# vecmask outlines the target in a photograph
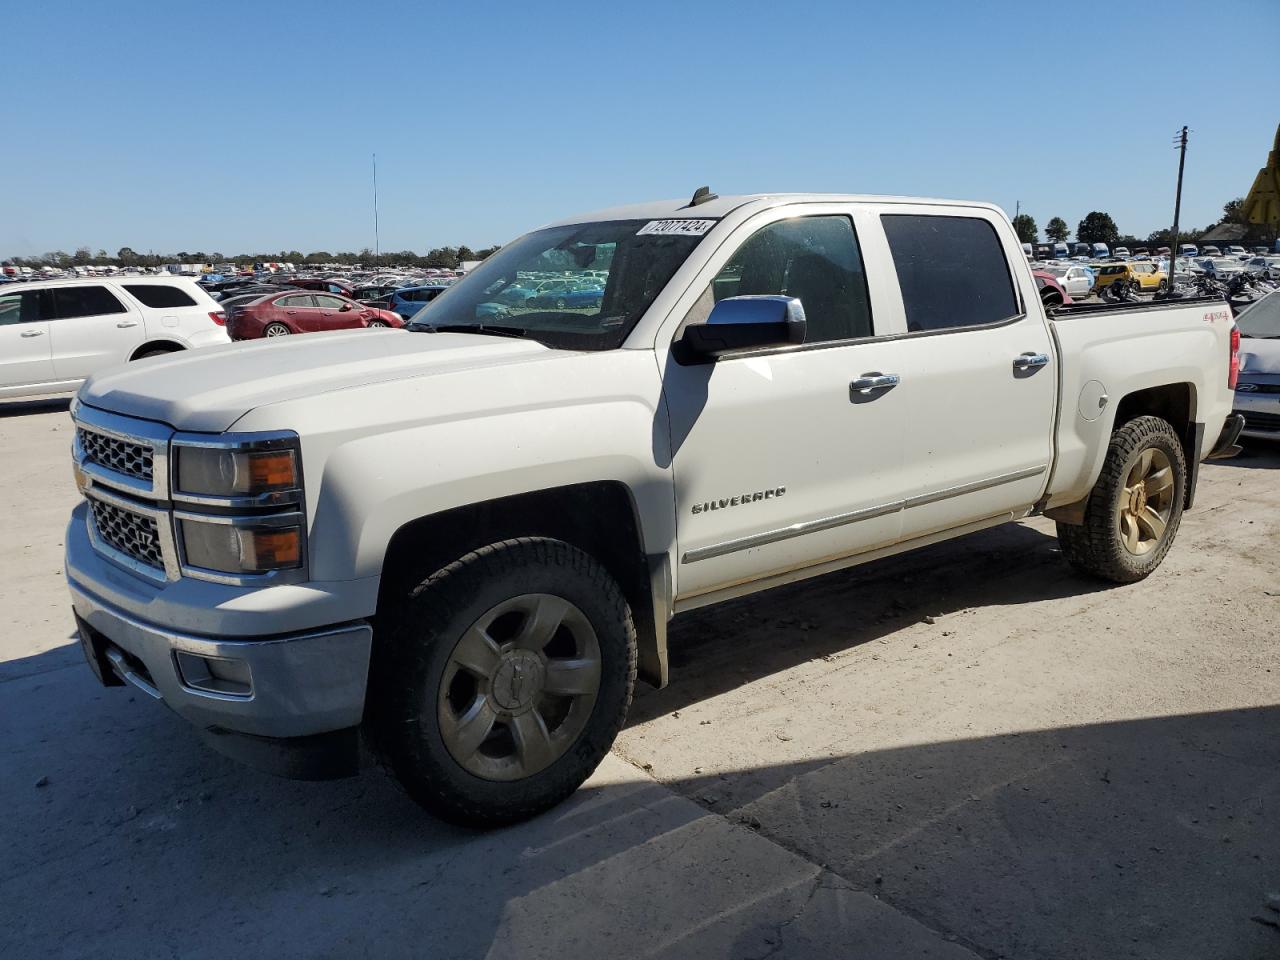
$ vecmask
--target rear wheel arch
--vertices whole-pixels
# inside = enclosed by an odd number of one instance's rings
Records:
[[[153,356],[176,352],[186,349],[184,345],[175,341],[166,340],[148,341],[136,348],[129,358],[130,362],[144,357]]]
[[[1201,444],[1202,425],[1196,422],[1196,392],[1194,384],[1186,381],[1141,388],[1124,395],[1116,406],[1109,433],[1101,438],[1104,451],[1111,437],[1128,423],[1142,416],[1154,416],[1169,423],[1181,441],[1187,472],[1183,506],[1188,509],[1192,506],[1198,478],[1199,459],[1197,453]],[[1069,504],[1064,504],[1046,511],[1046,515],[1060,523],[1078,525],[1084,522],[1084,513],[1088,495],[1085,499]],[[1090,486],[1090,491],[1097,484],[1103,468],[1104,458],[1100,456]]]
[[[378,596],[378,614],[405,596],[426,577],[464,555],[491,544],[516,538],[535,537],[559,540],[579,548],[597,560],[618,583],[630,608],[638,636],[638,677],[657,687],[665,685],[667,677],[666,629],[670,603],[670,576],[666,553],[647,554],[635,496],[622,481],[594,481],[520,494],[464,506],[414,519],[400,526],[390,538],[384,556]],[[379,655],[375,630],[375,657]]]
[[[1125,395],[1117,406],[1113,430],[1117,430],[1139,416],[1155,416],[1169,423],[1181,439],[1185,458],[1192,480],[1187,484],[1188,506],[1194,489],[1194,478],[1198,464],[1199,432],[1196,421],[1197,399],[1195,385],[1189,382],[1178,382],[1141,389]]]

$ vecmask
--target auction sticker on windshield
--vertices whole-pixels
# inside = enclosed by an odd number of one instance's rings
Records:
[[[667,220],[651,221],[638,230],[636,235],[670,235],[701,236],[708,232],[715,224],[716,220],[688,219],[673,219]]]

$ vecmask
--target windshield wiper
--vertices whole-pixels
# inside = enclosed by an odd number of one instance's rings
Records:
[[[456,324],[433,325],[429,324],[410,324],[413,329],[431,333],[446,332],[474,333],[513,338],[524,338],[528,332],[523,328],[513,326],[486,324]]]

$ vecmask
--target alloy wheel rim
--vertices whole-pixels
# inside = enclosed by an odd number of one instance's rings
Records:
[[[266,337],[275,337],[287,335],[288,330],[276,325],[272,325],[266,331]]]
[[[1118,525],[1121,542],[1130,554],[1140,556],[1148,554],[1162,541],[1173,511],[1175,487],[1172,465],[1166,453],[1158,448],[1150,448],[1143,451],[1130,469],[1121,496]]]
[[[485,780],[504,781],[523,779],[546,769],[569,750],[587,726],[599,692],[602,667],[599,640],[585,613],[564,598],[546,594],[526,594],[502,601],[484,613],[462,635],[451,652],[439,686],[437,713],[442,740],[451,757],[468,772]]]

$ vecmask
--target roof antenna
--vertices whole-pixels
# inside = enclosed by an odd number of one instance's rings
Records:
[[[695,191],[691,200],[686,208],[694,207],[713,200],[718,199],[718,195],[711,192],[709,186],[701,186]]]

